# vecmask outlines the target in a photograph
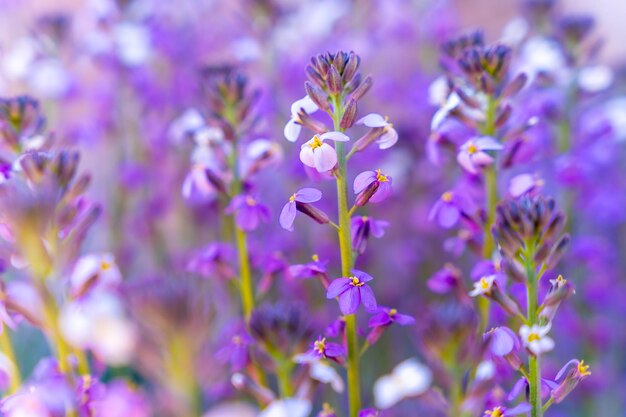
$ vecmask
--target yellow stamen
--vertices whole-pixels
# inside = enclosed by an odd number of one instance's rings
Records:
[[[322,146],[323,144],[322,140],[321,140],[316,134],[312,139],[309,145],[311,149],[316,149]]]
[[[442,201],[443,201],[447,203],[451,202],[453,198],[453,194],[451,191],[447,191],[443,193],[441,197]]]
[[[397,309],[391,309],[388,314],[389,314],[390,318],[391,317],[395,316],[398,312]]]
[[[478,148],[476,146],[472,141],[468,146],[467,149],[468,154],[472,155],[478,152]]]
[[[591,373],[589,370],[590,366],[584,364],[584,360],[582,360],[578,363],[577,370],[581,377],[585,377],[591,375]]]
[[[480,287],[484,290],[488,290],[491,286],[490,282],[485,278],[481,278],[480,281]]]
[[[318,255],[317,254],[313,254],[312,256],[312,260],[315,262],[319,262],[319,258],[320,259]]]
[[[325,346],[326,338],[322,338],[321,340],[316,340],[314,343],[314,350],[318,352],[319,354],[323,354],[325,351]]]
[[[536,333],[530,333],[528,337],[528,342],[530,342],[537,341],[541,339],[540,336]]]
[[[247,197],[246,200],[246,204],[250,206],[255,206],[257,203],[255,199],[251,197]]]
[[[100,263],[100,267],[101,271],[106,271],[110,269],[111,268],[111,264],[105,261],[103,261]]]
[[[495,407],[494,409],[486,411],[485,414],[488,415],[492,417],[500,417],[504,416],[504,412],[503,412],[501,407]]]
[[[378,169],[376,172],[376,180],[379,182],[388,182],[389,180],[387,176],[383,174],[382,175],[381,169]]]
[[[296,193],[295,193],[289,197],[289,202],[293,203],[294,202],[296,197]]]
[[[351,285],[354,286],[359,287],[364,285],[364,282],[361,282],[356,276],[352,276],[351,278],[350,276],[351,281]]]

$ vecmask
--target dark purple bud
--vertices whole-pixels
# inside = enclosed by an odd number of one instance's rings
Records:
[[[355,100],[357,101],[363,97],[369,90],[371,87],[373,83],[373,79],[372,79],[371,75],[367,75],[363,81],[361,83],[352,93],[350,97],[350,98]]]
[[[496,118],[495,123],[496,128],[500,128],[505,125],[505,124],[509,119],[512,113],[512,108],[508,103],[502,108],[501,108]]]
[[[327,215],[322,211],[311,205],[307,203],[303,203],[296,201],[296,209],[311,218],[315,221],[320,224],[325,224],[329,223],[329,219]]]
[[[327,126],[322,122],[312,117],[308,114],[301,110],[298,114],[298,118],[301,125],[306,128],[318,134],[322,134],[328,131]]]
[[[489,298],[496,303],[502,307],[505,312],[514,317],[518,317],[521,316],[521,311],[519,307],[515,301],[510,297],[500,288],[496,282],[494,282],[491,291],[485,294]]]
[[[366,205],[379,188],[380,184],[378,181],[374,181],[365,188],[362,192],[358,194],[355,201],[355,206],[360,207]]]
[[[350,54],[342,75],[343,83],[346,84],[352,80],[356,73],[358,69],[360,62],[360,57],[353,52],[350,52]]]
[[[307,66],[306,71],[307,78],[308,78],[312,83],[320,88],[324,88],[325,86],[325,82],[324,80],[318,72],[311,66]]]
[[[555,243],[550,254],[549,254],[545,263],[546,264],[546,268],[551,269],[555,267],[559,263],[561,259],[564,255],[569,245],[571,238],[569,234],[565,234]]]
[[[359,152],[363,150],[384,134],[384,128],[380,127],[378,128],[374,128],[370,129],[367,133],[356,141],[353,146],[356,149],[354,150]]]
[[[305,90],[307,94],[316,105],[322,110],[327,111],[330,109],[330,103],[329,105],[327,94],[319,88],[307,81],[304,84]]]
[[[528,77],[525,73],[519,73],[512,81],[507,84],[503,91],[501,95],[502,98],[507,98],[515,96],[518,92],[522,90],[527,83]]]
[[[342,90],[342,80],[341,76],[339,72],[335,66],[331,66],[329,72],[327,83],[328,92],[332,95],[339,94]]]
[[[342,118],[340,122],[340,128],[345,130],[353,126],[356,118],[357,110],[357,101],[352,98],[350,98],[347,105],[345,107],[344,112]]]

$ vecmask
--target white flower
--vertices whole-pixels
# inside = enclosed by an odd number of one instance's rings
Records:
[[[187,135],[195,132],[206,125],[204,119],[198,110],[194,108],[189,108],[180,116],[171,123],[168,130],[168,137],[175,143],[180,143]]]
[[[276,400],[271,403],[260,413],[258,417],[307,417],[311,411],[311,404],[308,400],[295,398],[286,398],[282,399]]]
[[[437,110],[433,116],[431,123],[431,131],[435,131],[439,129],[439,128],[452,111],[461,105],[461,100],[457,93],[453,92],[447,97],[441,106],[439,110]]]
[[[375,113],[370,113],[357,121],[356,123],[364,125],[371,128],[384,128],[384,133],[377,141],[379,148],[383,150],[392,147],[398,140],[398,132],[393,128],[393,124],[388,122],[388,118]]]
[[[599,65],[597,66],[590,66],[581,69],[578,76],[578,83],[581,89],[593,93],[605,90],[613,84],[614,74],[610,67]]]
[[[525,42],[522,48],[520,60],[522,67],[520,71],[527,73],[532,80],[538,73],[543,72],[553,75],[567,75],[566,70],[567,66],[565,57],[560,46],[557,42],[541,37],[534,37]]]
[[[492,275],[483,277],[478,281],[473,284],[474,288],[469,294],[470,296],[475,297],[480,295],[489,294],[493,286],[494,282],[496,278],[496,275]]]
[[[330,384],[334,391],[341,394],[344,390],[344,383],[341,377],[334,368],[322,360],[311,362],[309,374],[313,379],[326,384]]]
[[[432,373],[429,368],[418,362],[416,359],[412,358],[404,361],[395,367],[390,375],[386,375],[378,379],[374,385],[374,395],[376,407],[380,409],[388,409],[400,401],[405,398],[419,395],[427,391],[431,384],[432,380]]]
[[[551,327],[550,323],[544,326],[540,326],[534,323],[532,326],[522,325],[519,331],[523,343],[531,353],[537,356],[544,352],[548,352],[554,348],[554,340],[548,336]]]
[[[302,110],[308,114],[314,113],[318,110],[318,106],[313,101],[308,95],[294,102],[291,106],[291,117],[284,128],[284,135],[287,140],[294,143],[298,138],[302,129],[301,122],[298,113]]]
[[[114,287],[122,281],[122,276],[115,262],[114,256],[110,253],[103,253],[99,254],[93,254],[82,256],[76,263],[70,276],[70,284],[73,295],[82,295],[88,290]]]
[[[151,42],[149,30],[142,25],[131,23],[121,23],[114,28],[113,35],[116,46],[118,57],[122,63],[130,67],[138,66],[144,63],[149,57],[151,53]]]
[[[33,39],[27,38],[21,38],[7,51],[3,54],[2,65],[3,72],[9,80],[22,79],[28,75],[35,60],[37,55],[37,44]]]
[[[71,83],[70,77],[60,61],[53,58],[37,61],[32,67],[28,79],[30,85],[38,95],[50,98],[57,98],[61,97],[67,93],[70,87]]]
[[[321,173],[331,170],[337,164],[337,155],[335,149],[324,141],[326,139],[343,142],[349,141],[349,137],[340,132],[327,132],[320,136],[315,135],[314,137],[301,146],[300,159],[302,163],[310,167],[315,168]]]

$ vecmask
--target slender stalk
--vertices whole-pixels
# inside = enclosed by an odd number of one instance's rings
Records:
[[[0,348],[2,352],[10,361],[14,365],[10,376],[9,394],[15,393],[19,388],[21,384],[21,375],[19,367],[13,346],[11,340],[9,329],[5,326],[0,335]]]
[[[239,289],[241,297],[243,310],[247,323],[248,322],[255,304],[253,292],[253,285],[250,267],[246,234],[235,225],[235,237],[238,254],[239,268],[240,276]]]
[[[342,276],[350,276],[353,262],[351,238],[350,210],[348,205],[347,190],[347,179],[346,156],[343,142],[337,142],[335,147],[338,159],[338,168],[335,173],[336,178],[339,222],[338,236],[339,240],[342,266]],[[357,335],[356,316],[353,314],[345,316],[346,324],[346,338],[348,354],[347,365],[349,412],[349,417],[357,417],[361,403],[359,368],[360,355]],[[335,131],[342,131],[340,124],[343,111],[341,97],[337,96],[333,100],[334,111],[333,115],[334,127]]]
[[[524,261],[527,280],[527,313],[528,323],[531,325],[538,323],[538,282],[536,274],[536,267],[533,259],[535,250],[532,245],[526,251],[524,255]],[[528,380],[529,386],[529,401],[531,405],[531,417],[543,417],[543,412],[541,394],[541,379],[540,360],[539,356],[530,355],[529,360],[529,376]]]

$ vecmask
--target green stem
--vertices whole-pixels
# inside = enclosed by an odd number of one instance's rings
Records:
[[[338,207],[339,226],[338,235],[340,247],[342,270],[342,276],[348,277],[352,274],[353,260],[351,238],[350,210],[348,205],[347,190],[347,177],[346,156],[343,142],[336,142],[335,148],[337,153],[338,167],[335,173],[336,179]],[[348,354],[347,364],[349,417],[357,417],[361,403],[359,368],[360,355],[358,343],[356,318],[354,314],[345,316],[346,324],[346,338]],[[343,111],[342,100],[340,96],[334,96],[333,101],[334,111],[333,115],[334,127],[335,131],[341,131],[340,124]]]
[[[527,315],[529,325],[538,324],[538,282],[536,274],[536,267],[533,259],[535,250],[534,245],[530,245],[524,254],[524,262],[527,281]],[[541,375],[540,360],[539,356],[531,355],[529,358],[529,376],[528,380],[529,386],[529,399],[531,406],[531,417],[543,417],[543,412],[541,394]]]
[[[246,234],[235,225],[235,237],[238,255],[240,278],[239,289],[241,297],[243,310],[246,322],[248,322],[255,304],[253,292],[253,285],[250,267]]]
[[[21,375],[18,362],[13,347],[10,336],[9,329],[5,326],[0,335],[0,348],[2,352],[9,360],[13,364],[13,368],[10,377],[9,394],[15,393],[19,388],[21,384]]]

